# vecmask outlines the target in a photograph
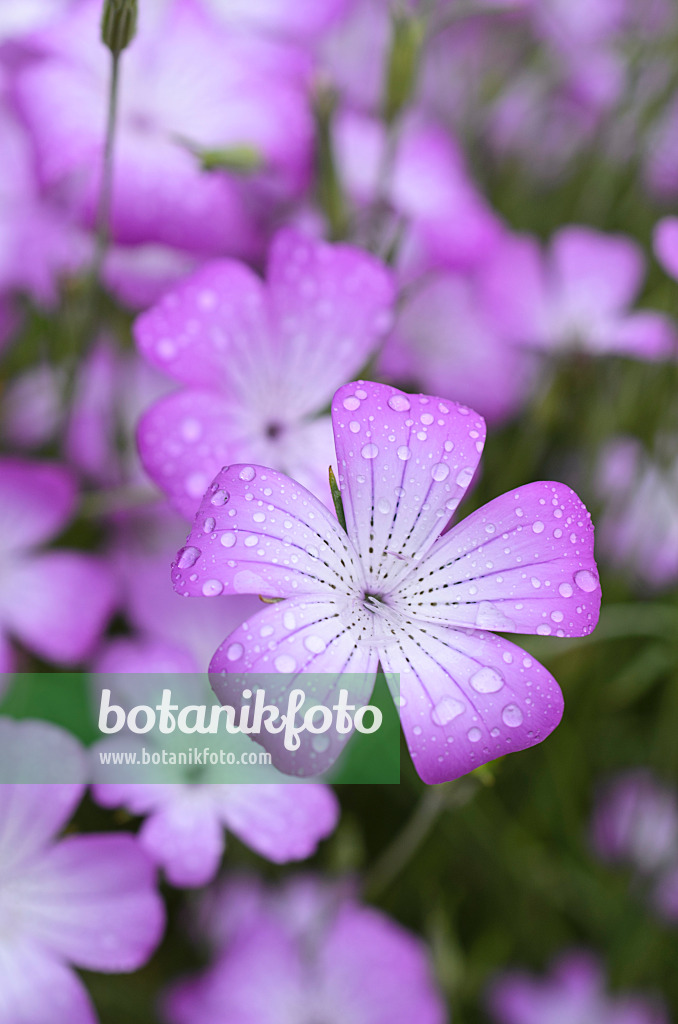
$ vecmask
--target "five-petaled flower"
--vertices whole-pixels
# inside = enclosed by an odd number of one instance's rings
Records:
[[[249,465],[230,466],[219,473],[202,501],[192,530],[172,569],[175,588],[182,594],[256,593],[285,600],[272,604],[234,630],[215,654],[210,666],[211,682],[222,703],[242,703],[243,673],[279,673],[283,688],[303,687],[303,673],[334,673],[337,691],[347,677],[354,681],[351,698],[360,703],[368,699],[379,662],[389,677],[399,674],[401,718],[415,766],[426,783],[449,781],[498,756],[537,744],[560,722],[563,696],[553,676],[520,648],[488,630],[569,637],[589,634],[597,622],[600,600],[590,516],[580,499],[563,483],[533,482],[495,499],[447,532],[441,533],[473,479],[484,444],[485,422],[468,408],[430,396],[408,395],[386,385],[358,381],[339,388],[333,400],[332,416],[347,532],[309,491],[275,471]],[[322,752],[303,746],[293,754],[283,748],[280,736],[261,735],[279,768],[300,774],[323,771],[340,753],[340,737]]]

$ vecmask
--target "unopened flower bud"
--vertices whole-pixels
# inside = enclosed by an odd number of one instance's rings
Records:
[[[392,16],[392,28],[391,47],[388,61],[384,91],[383,112],[386,123],[391,123],[398,115],[410,99],[416,84],[422,47],[425,39],[425,24],[421,18],[412,14],[395,12]]]
[[[138,7],[137,0],[104,0],[104,6],[101,29],[101,34],[104,44],[110,49],[114,56],[117,56],[130,45],[136,34]]]

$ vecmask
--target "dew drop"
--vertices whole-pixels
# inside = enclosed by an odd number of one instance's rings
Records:
[[[235,532],[229,532],[222,533],[220,540],[221,545],[227,548],[233,547],[236,542],[236,536]]]
[[[222,506],[228,502],[230,495],[225,489],[219,489],[211,496],[210,501],[213,506],[218,507]]]
[[[574,581],[580,589],[588,593],[595,591],[598,585],[598,581],[595,575],[590,570],[580,570],[574,574]]]
[[[466,467],[459,472],[456,479],[457,486],[466,487],[470,484],[474,474],[474,470],[470,467]]]
[[[226,654],[227,660],[232,661],[237,661],[244,655],[244,649],[242,644],[236,642],[231,644],[228,648]]]
[[[203,527],[203,532],[208,534],[214,531],[216,525],[216,521],[213,517],[209,517],[204,520]]]
[[[482,736],[481,730],[477,727],[473,727],[467,732],[467,736],[470,742],[475,743],[479,742]]]
[[[559,594],[564,598],[568,598],[572,596],[573,592],[572,586],[568,583],[561,583],[559,587]]]
[[[431,718],[436,725],[443,726],[457,717],[465,711],[465,705],[461,702],[449,696],[445,696],[434,707],[431,714]]]
[[[278,672],[285,673],[290,673],[294,672],[296,665],[295,659],[289,655],[285,654],[281,654],[274,660],[275,667]]]
[[[202,592],[204,596],[211,597],[220,595],[224,591],[224,586],[222,582],[216,579],[212,579],[205,582],[202,587]]]
[[[409,410],[411,406],[409,399],[405,395],[397,394],[390,397],[388,401],[388,405],[392,410],[400,412],[405,412]]]
[[[344,408],[349,411],[354,411],[360,407],[360,401],[356,396],[351,396],[344,399],[343,404]]]
[[[535,534],[539,534],[543,532],[545,527],[543,522],[539,521],[535,521],[532,526],[532,529]]]
[[[423,413],[420,417],[420,422],[426,426],[433,424],[434,420],[434,416],[429,413]]]
[[[362,449],[361,453],[363,458],[370,460],[376,458],[379,452],[378,446],[374,443],[370,443],[365,445]]]
[[[250,466],[246,466],[240,471],[239,476],[240,479],[247,482],[251,481],[255,478],[256,474],[254,467]]]
[[[304,647],[310,652],[314,654],[320,654],[324,652],[326,648],[326,644],[322,638],[316,635],[309,635],[304,640]]]
[[[377,503],[377,508],[379,512],[385,515],[389,514],[391,510],[390,503],[386,499],[380,498]]]
[[[177,565],[179,569],[186,569],[193,566],[201,555],[201,551],[196,547],[192,546],[188,546],[181,549],[178,556]]]
[[[523,723],[523,714],[520,708],[515,704],[509,704],[502,710],[502,719],[505,725],[511,728],[517,728]]]
[[[434,480],[440,482],[444,481],[449,475],[449,467],[443,463],[436,463],[431,470],[431,475]]]
[[[502,676],[495,670],[490,667],[483,667],[470,678],[470,682],[473,688],[479,693],[494,693],[501,689],[504,683]]]
[[[349,423],[349,428],[351,432],[356,433],[360,431],[361,426],[359,422],[354,420]]]
[[[330,747],[330,737],[326,734],[316,734],[312,741],[312,748],[318,753],[323,753]]]
[[[265,522],[266,517],[264,512],[256,512],[253,516],[253,521],[257,523],[261,523]]]
[[[397,448],[397,457],[403,461],[408,461],[411,457],[412,453],[409,447],[405,445],[403,445]]]

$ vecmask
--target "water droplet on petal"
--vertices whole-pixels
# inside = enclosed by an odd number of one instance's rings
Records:
[[[471,677],[470,682],[473,688],[479,693],[494,693],[501,689],[504,683],[502,676],[495,670],[489,667],[483,667]]]
[[[431,475],[434,480],[440,482],[444,481],[449,476],[449,467],[443,463],[436,463],[431,470]]]
[[[561,597],[567,598],[571,597],[573,593],[573,589],[571,585],[567,583],[561,583],[559,587],[559,593]]]
[[[233,532],[226,532],[221,535],[220,541],[221,545],[227,548],[234,546],[236,542],[236,534]]]
[[[356,433],[360,431],[361,426],[359,422],[354,420],[349,423],[349,428],[351,432]]]
[[[545,527],[543,522],[539,521],[535,521],[532,526],[532,529],[535,534],[539,534],[543,532]]]
[[[285,673],[291,673],[295,671],[296,665],[295,659],[291,656],[286,654],[281,654],[274,660],[275,667],[278,672]]]
[[[466,488],[470,483],[474,474],[474,470],[470,467],[465,467],[458,474],[456,480],[457,485]]]
[[[247,482],[251,481],[255,478],[256,474],[254,467],[246,466],[240,471],[239,476],[240,479]]]
[[[296,625],[296,620],[293,612],[289,611],[286,611],[283,616],[283,624],[286,629],[291,631],[295,629]]]
[[[574,581],[579,588],[585,592],[590,593],[596,590],[598,585],[598,581],[594,573],[588,570],[580,570],[574,574]]]
[[[465,705],[461,702],[449,696],[445,696],[435,706],[431,714],[433,722],[437,725],[443,726],[451,721],[465,711]]]
[[[391,507],[389,502],[386,499],[382,498],[378,500],[377,505],[378,511],[386,516],[391,511]]]
[[[479,742],[482,736],[481,729],[474,727],[467,731],[467,736],[470,742],[475,743]]]
[[[361,453],[363,458],[370,460],[376,458],[379,452],[378,446],[374,443],[370,443],[365,445],[362,449]]]
[[[264,512],[256,512],[253,516],[253,521],[257,523],[261,523],[265,522],[266,517]]]
[[[360,407],[360,401],[356,396],[351,396],[344,399],[343,404],[344,408],[349,411],[354,411]]]
[[[226,652],[227,661],[237,661],[244,655],[244,649],[241,643],[231,643]]]
[[[502,710],[502,719],[505,725],[511,728],[517,728],[523,723],[523,714],[520,708],[515,704],[509,704]]]
[[[202,592],[204,596],[211,597],[220,595],[224,589],[224,585],[220,580],[212,579],[205,582],[202,587]]]
[[[178,555],[177,566],[181,569],[186,569],[193,566],[201,555],[201,551],[197,547],[191,546],[183,547]]]
[[[216,521],[213,517],[209,517],[204,520],[203,529],[204,533],[208,534],[214,531],[216,525]]]
[[[408,461],[411,457],[412,453],[409,447],[405,445],[403,445],[397,448],[397,457],[403,461]]]
[[[313,737],[312,744],[313,749],[318,753],[323,753],[330,747],[330,737],[326,734],[318,734]]]
[[[399,394],[389,397],[388,404],[392,410],[400,412],[405,412],[409,410],[411,406],[409,399],[404,395]]]
[[[309,652],[316,654],[320,654],[324,652],[326,648],[326,645],[324,641],[321,637],[314,635],[309,635],[304,640],[304,645]]]
[[[230,495],[225,489],[219,489],[211,496],[210,501],[213,506],[218,507],[222,506],[228,502]]]

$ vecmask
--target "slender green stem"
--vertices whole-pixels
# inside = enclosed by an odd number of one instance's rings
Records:
[[[423,794],[412,815],[377,860],[367,876],[365,884],[365,894],[368,899],[374,899],[390,886],[411,859],[427,837],[440,814],[449,807],[465,803],[478,786],[474,779],[466,779],[459,782],[447,783],[428,787]]]
[[[94,288],[99,282],[110,238],[110,218],[112,199],[114,153],[118,109],[119,87],[120,53],[114,52],[111,56],[111,67],[109,87],[107,119],[102,172],[96,223],[96,241],[92,269]]]

